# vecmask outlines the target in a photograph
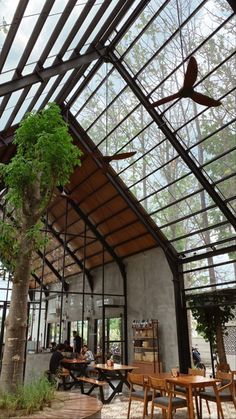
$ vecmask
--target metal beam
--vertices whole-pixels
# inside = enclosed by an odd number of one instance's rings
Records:
[[[198,255],[195,255],[191,257],[181,259],[179,263],[184,264],[197,261],[198,260],[206,259],[212,257],[219,255],[222,255],[227,253],[234,252],[236,251],[236,245],[230,245],[232,246],[227,246],[223,248],[215,249],[212,250]],[[213,243],[212,246],[213,247],[214,247]]]
[[[227,0],[229,4],[235,13],[236,13],[236,5],[235,0]]]
[[[48,57],[49,54],[60,33],[73,9],[76,4],[77,0],[69,0],[66,5],[51,35],[36,64],[34,70],[38,70],[43,68],[44,63]],[[18,99],[13,111],[10,116],[6,124],[6,128],[11,126],[19,110],[27,95],[31,88],[31,86],[27,86],[23,91]],[[26,60],[22,65],[21,70],[12,78],[16,78],[22,72],[22,68],[26,65]],[[19,62],[17,69],[20,65]],[[41,28],[44,26],[41,24]]]
[[[111,5],[112,0],[104,0],[101,6],[90,22],[87,28],[81,37],[72,54],[72,59],[75,53],[80,53],[80,50],[84,47],[92,32],[94,28],[99,26],[100,28],[96,35],[92,41],[92,45],[96,46],[100,40],[101,36],[104,32],[112,23],[112,14],[115,12],[113,11],[105,21],[101,27],[101,21],[103,16],[107,9]],[[86,69],[85,67],[80,74],[76,68],[70,75],[65,84],[60,91],[56,97],[55,100],[56,103],[63,103],[67,96],[72,91],[76,84],[78,80],[78,74],[80,79],[82,77]],[[90,45],[85,52],[89,53],[91,49]],[[119,4],[122,2],[119,0]]]
[[[172,269],[172,262],[175,262],[177,259],[177,253],[173,246],[169,242],[163,234],[150,218],[146,212],[131,194],[129,191],[127,191],[123,182],[112,174],[107,166],[106,175],[111,183],[128,205],[134,212],[140,221],[144,224],[148,231],[154,239],[163,250],[164,251]],[[79,142],[83,147],[89,154],[95,147],[87,133],[83,129],[69,112],[66,116],[68,118],[68,122],[70,127],[70,131],[73,133],[74,137],[78,139]],[[104,166],[102,161],[96,155],[92,155],[92,157],[96,162],[99,167],[104,170]]]
[[[84,267],[84,264],[78,258],[71,250],[68,246],[68,245],[64,243],[63,239],[61,238],[59,233],[53,228],[51,224],[47,223],[47,228],[53,235],[62,246],[64,246],[67,252],[70,256],[79,266],[82,272],[85,271],[91,291],[93,291],[93,277],[88,269]]]
[[[48,288],[44,285],[46,284],[43,284],[39,277],[34,273],[31,273],[31,275],[44,291],[46,297],[49,296],[49,292]]]
[[[29,57],[40,34],[45,23],[54,4],[56,0],[46,0],[44,5],[38,17],[35,25],[32,32],[22,53],[19,62],[16,67],[11,81],[21,78],[22,72]],[[10,92],[7,92],[6,96],[3,99],[0,106],[0,116],[2,115],[6,107],[11,96]]]
[[[4,66],[7,57],[15,37],[21,22],[21,20],[23,16],[27,6],[29,2],[29,0],[21,0],[18,4],[17,8],[11,23],[10,28],[5,41],[2,48],[1,53],[0,72],[1,72]]]
[[[92,222],[84,213],[80,207],[74,201],[68,197],[68,200],[76,213],[79,214],[80,217],[93,233],[104,247],[106,250],[112,257],[118,265],[120,269],[121,273],[125,271],[125,267],[122,261],[117,255],[113,249],[99,232],[96,227]]]
[[[166,122],[158,112],[158,111],[151,106],[151,104],[133,77],[129,73],[124,66],[120,61],[118,56],[112,51],[109,50],[108,57],[114,66],[140,101],[145,108],[178,153],[183,160],[187,165],[217,205],[221,210],[224,215],[234,228],[236,231],[236,219],[225,203],[209,181],[198,167],[194,161],[188,154],[182,144],[178,141],[177,137],[174,133],[168,126]]]
[[[63,74],[67,72],[68,70],[76,68],[89,63],[100,58],[106,54],[106,48],[102,48],[83,55],[79,55],[74,58],[68,60],[61,63],[55,64],[45,69],[35,71],[28,75],[20,77],[17,79],[6,82],[0,85],[0,96],[3,96],[7,94],[24,88],[32,85],[39,82],[44,82],[56,75]]]
[[[43,253],[39,250],[36,252],[47,265],[54,274],[59,280],[61,282],[62,282],[62,278],[58,271],[56,270],[52,264]],[[64,286],[65,284],[64,290],[67,291],[68,289],[68,285],[64,280]]]

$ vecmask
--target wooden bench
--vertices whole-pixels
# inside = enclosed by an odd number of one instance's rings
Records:
[[[53,374],[48,370],[44,372],[45,375],[50,382],[55,382],[57,390],[58,389],[59,389],[62,385],[64,390],[67,390],[67,384],[70,384],[66,382],[66,378],[69,377],[70,377],[70,373],[68,369],[64,368],[62,368],[59,374]]]
[[[99,389],[101,402],[104,403],[104,397],[103,388],[107,383],[106,381],[98,380],[94,378],[79,376],[81,377],[77,377],[77,379],[80,385],[81,389],[81,393],[84,394],[89,395],[94,389],[98,387]],[[91,385],[88,391],[86,393],[84,390],[84,383],[86,383],[91,384]]]

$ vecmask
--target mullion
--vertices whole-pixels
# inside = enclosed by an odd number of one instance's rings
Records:
[[[188,238],[197,234],[200,234],[206,231],[212,230],[218,227],[220,227],[226,225],[230,226],[231,228],[231,224],[229,224],[228,220],[225,220],[225,221],[215,224],[211,226],[209,226],[199,230],[195,230],[194,232],[191,232],[187,234],[177,237],[173,238],[175,239],[170,239],[168,240],[172,243],[183,239]],[[181,253],[185,252],[184,250],[183,252],[179,252]],[[211,245],[214,244],[213,242]],[[161,230],[161,227],[160,228]]]
[[[44,65],[43,64],[48,57],[48,55],[55,42],[61,31],[61,30],[73,9],[76,4],[77,0],[69,0],[64,10],[55,27],[53,32],[50,37],[38,61],[34,70],[35,71],[38,65],[40,68]],[[19,110],[25,99],[32,86],[30,84],[29,86],[25,88],[20,97],[18,100],[13,112],[12,113],[6,124],[5,130],[6,129],[12,124],[12,123]]]
[[[46,0],[46,1],[42,10],[38,18],[35,26],[28,41],[18,64],[17,68],[16,68],[12,78],[13,80],[19,77],[26,63],[29,56],[33,49],[34,45],[38,38],[43,26],[47,19],[55,1],[56,0]],[[0,117],[6,107],[9,100],[11,96],[10,92],[9,94],[5,95],[0,106]]]
[[[95,27],[100,23],[102,17],[106,10],[109,6],[112,0],[104,0],[104,1],[98,11],[95,15],[87,28],[83,34],[78,44],[74,50],[74,53],[79,54],[81,49],[85,44],[90,35]],[[70,76],[66,84],[61,90],[55,99],[56,102],[61,103],[63,102],[68,94],[68,86],[71,91],[77,82],[77,69],[75,69]],[[109,20],[108,18],[105,23],[103,25],[99,32],[95,37],[92,42],[93,45],[96,45],[97,42],[99,42],[99,38],[101,31],[104,31],[104,27],[108,24]],[[86,52],[90,52],[90,47],[86,50]]]
[[[64,42],[64,43],[57,56],[53,62],[53,64],[57,64],[62,58],[65,53],[66,53],[67,49],[73,40],[86,17],[91,11],[92,8],[95,2],[95,0],[90,0],[90,2],[86,3],[83,9],[77,19],[73,27],[70,31],[67,37]],[[42,84],[38,90],[37,95],[31,102],[28,107],[26,112],[27,112],[32,109],[43,91],[46,87],[48,83],[48,81],[44,81],[46,82],[42,82]],[[64,76],[64,74],[58,76],[53,85],[49,91],[45,99],[46,99],[46,103],[47,103],[53,92],[59,84],[62,79]]]
[[[203,245],[202,246],[194,247],[194,249],[184,250],[183,252],[179,252],[179,256],[180,256],[184,253],[185,255],[189,253],[192,253],[197,251],[202,250],[209,248],[212,248],[213,244],[211,243]],[[236,237],[228,237],[230,238],[223,239],[216,242],[214,242],[214,246],[217,246],[225,243],[229,243],[236,240]],[[196,260],[198,260],[198,259],[201,255],[203,260],[206,258],[205,253],[201,253],[203,254],[194,255],[196,256]],[[181,260],[181,263],[185,264],[185,263],[189,263],[190,256],[188,259],[186,259]],[[227,253],[227,250],[229,246],[227,246],[221,249],[225,250],[224,251],[224,253]],[[195,260],[193,255],[190,261],[190,262]],[[186,260],[186,262],[184,261]]]
[[[236,259],[232,259],[232,260],[222,262],[208,265],[206,266],[200,266],[197,268],[190,269],[185,271],[186,270],[183,270],[183,274],[187,274],[193,272],[197,272],[203,270],[207,270],[211,268],[220,267],[218,266],[223,266],[234,263],[236,262]],[[213,255],[212,255],[213,257],[215,256]]]
[[[216,204],[215,203],[200,209],[198,211],[192,212],[180,218],[178,218],[166,224],[160,226],[160,228],[164,228],[177,224],[177,223],[188,219],[202,213],[207,211],[211,209],[218,208]],[[236,196],[234,196],[224,201],[228,203],[236,198]],[[191,210],[191,206],[189,209]],[[152,215],[154,214],[149,214]]]
[[[17,33],[19,27],[22,21],[23,16],[29,2],[29,0],[21,0],[19,2],[11,23],[10,28],[5,41],[1,50],[0,73],[1,72],[5,64],[8,55],[15,37]]]

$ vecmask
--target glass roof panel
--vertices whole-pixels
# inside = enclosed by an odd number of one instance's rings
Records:
[[[102,152],[109,155],[123,151],[137,151],[133,158],[110,162],[112,166],[163,232],[178,250],[189,252],[195,248],[204,252],[213,243],[231,242],[234,233],[213,200],[191,172],[192,161],[226,202],[231,211],[235,211],[235,163],[236,159],[235,112],[235,42],[236,20],[227,1],[209,0],[150,0],[146,6],[116,46],[115,55],[120,58],[119,63],[132,76],[129,86],[111,63],[104,63],[93,75],[93,69],[98,68],[99,62],[84,65],[84,74],[69,80],[73,70],[65,72],[62,79],[56,75],[49,80],[32,86],[23,102],[18,101],[23,90],[13,92],[5,109],[2,102],[1,130],[16,106],[18,111],[13,123],[19,122],[25,112],[38,99],[33,109],[39,109],[46,100],[53,101],[65,89],[66,100],[76,118]],[[42,65],[46,68],[59,62],[55,60],[57,53],[65,61],[76,55],[74,49],[78,45],[99,9],[104,6],[104,1],[97,0],[75,35],[66,41],[86,3],[79,0],[67,19],[44,61],[38,65],[37,61],[44,50],[68,1],[55,1],[48,17],[26,58],[28,64],[19,70],[23,76],[31,74]],[[199,92],[222,100],[222,106],[211,108],[204,107],[188,98],[170,102],[156,108],[160,129],[153,120],[153,113],[146,109],[146,100],[154,101],[178,91],[182,86],[189,58],[192,54],[197,58],[198,74],[194,89]],[[30,0],[11,47],[0,80],[3,83],[19,76],[12,71],[18,64],[45,3]],[[100,21],[91,27],[76,53],[86,51],[118,2],[113,0],[101,17]],[[6,10],[0,32],[0,41],[2,45],[7,37],[7,32],[18,2],[3,1]],[[109,38],[119,36],[118,32],[127,21],[128,16],[140,6],[140,0],[136,0]],[[162,119],[186,152],[186,162],[179,156],[180,150],[162,128]],[[137,85],[145,97],[141,105],[132,88]]]
[[[174,246],[179,253],[191,250],[194,254],[197,248],[203,246],[214,246],[220,241],[223,236],[224,240],[234,238],[236,238],[235,233],[232,229],[232,226],[228,224],[224,224],[215,228],[210,230],[210,241],[205,240],[203,234],[197,232],[180,236],[178,238],[171,240]],[[177,227],[181,230],[183,226],[183,223],[182,226],[180,225]],[[174,231],[174,225],[172,229]],[[180,232],[181,235],[182,231],[180,231]]]
[[[208,175],[209,175],[213,182],[215,182],[220,179],[226,175],[229,175],[235,172],[236,152],[236,150],[232,150],[232,151],[223,156],[217,160],[210,163],[205,166],[204,169]]]
[[[154,15],[159,14],[163,8],[163,4],[166,5],[162,14],[168,14],[167,10],[169,6],[170,1],[156,0],[151,0],[140,15],[135,22],[129,29],[118,44],[117,49],[120,55],[123,55],[125,52],[132,44],[141,31],[143,31],[149,21]],[[172,6],[174,1],[172,0]],[[162,36],[166,36],[163,33]]]
[[[221,130],[209,137],[204,141],[198,144],[198,145],[191,149],[191,151],[196,159],[201,166],[202,164],[206,165],[208,161],[219,156],[224,153],[228,150],[228,151],[236,146],[236,140],[235,136],[236,132],[236,124],[234,121],[232,124],[227,126]],[[205,129],[205,133],[209,132],[208,128],[207,130],[208,124]],[[224,176],[224,173],[221,174]],[[197,137],[197,132],[196,135]]]
[[[38,16],[33,15],[35,16],[27,16],[23,18],[18,29],[17,34],[11,46],[7,59],[3,68],[3,72],[9,70],[16,68],[20,60],[22,53],[26,46],[29,38],[32,32],[37,21]]]
[[[36,62],[38,61],[43,50],[55,27],[60,17],[59,13],[54,15],[50,15],[47,19],[41,31],[40,30],[40,35],[37,39],[36,43],[35,43],[30,55],[28,59],[26,64],[30,64],[32,62]]]
[[[102,138],[112,130],[120,120],[122,120],[128,112],[130,112],[133,108],[139,104],[139,102],[137,98],[131,90],[130,88],[126,88],[126,89],[110,107],[107,115],[103,114],[102,116],[98,118],[97,122],[88,130],[88,133],[97,145],[102,136]],[[137,125],[140,121],[133,120],[133,129],[137,129]],[[99,139],[97,138],[98,136],[98,125],[100,130],[102,126],[102,132],[99,131]],[[113,114],[116,115],[113,120]],[[127,128],[131,130],[131,127]]]
[[[20,122],[24,116],[28,108],[30,101],[32,100],[36,93],[38,88],[40,87],[41,83],[37,83],[37,84],[32,85],[26,97],[15,118],[13,122],[13,126],[14,125]]]
[[[96,0],[96,1],[92,8],[90,12],[85,19],[82,24],[79,28],[76,35],[71,43],[69,47],[70,50],[72,50],[77,47],[78,44],[82,38],[92,21],[92,20],[96,14],[99,10],[103,2],[100,1],[102,0]],[[90,44],[88,42],[88,37],[86,40],[86,44]],[[96,30],[96,28],[93,29]],[[99,24],[100,26],[100,21]]]
[[[65,40],[70,33],[82,11],[84,7],[84,2],[79,2],[83,4],[77,4],[75,8],[73,9],[63,27],[52,48],[49,54],[54,56],[58,54],[65,41]],[[64,0],[66,5],[67,1],[68,0]]]
[[[65,100],[66,103],[68,103],[73,95],[77,92],[81,85],[84,81],[88,75],[95,65],[97,61],[98,60],[95,60],[87,66],[87,67],[84,71],[82,76],[79,79],[72,89],[70,91],[68,94],[68,95]],[[79,101],[80,95],[78,92],[79,96],[72,102],[71,103],[70,107],[74,107],[74,111],[79,109],[79,106],[77,105],[77,101]],[[83,94],[83,91],[82,92]]]
[[[14,109],[14,107],[16,104],[23,90],[19,90],[17,91],[12,93],[9,100],[8,104],[3,113],[0,119],[0,130],[4,130],[7,122],[10,116]]]
[[[14,71],[15,70],[11,70],[11,71],[4,72],[0,74],[0,84],[4,83],[8,81],[13,77]]]

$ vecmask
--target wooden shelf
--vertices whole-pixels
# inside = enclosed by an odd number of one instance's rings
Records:
[[[158,324],[158,320],[152,320],[152,326],[144,327],[138,327],[138,321],[136,327],[132,325],[133,335],[133,365],[137,366],[141,373],[154,373],[160,371],[159,352]],[[143,342],[145,342],[150,346],[142,346]],[[138,342],[138,346],[134,345]],[[143,335],[146,334],[147,336]],[[139,359],[135,358],[138,357]]]

